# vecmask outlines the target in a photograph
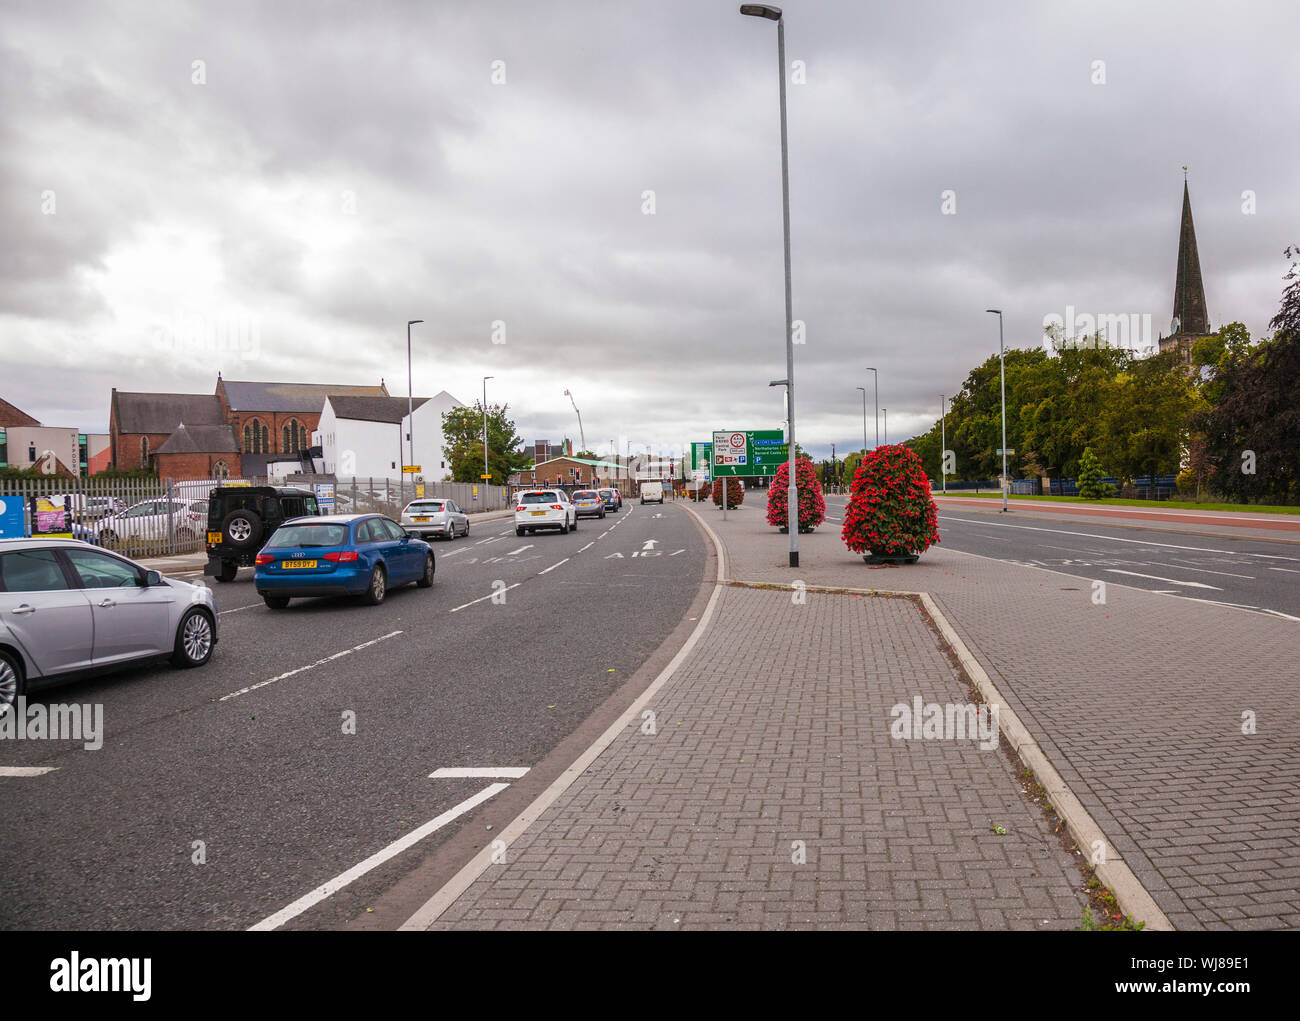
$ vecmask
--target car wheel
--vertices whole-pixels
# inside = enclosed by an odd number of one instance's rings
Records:
[[[578,519],[575,513],[575,518],[573,523],[570,529],[575,532],[578,530]]]
[[[468,538],[470,533],[470,526],[467,520],[463,533],[464,537]]]
[[[284,609],[289,605],[290,597],[268,595],[264,595],[263,599],[268,608],[275,610]]]
[[[517,526],[516,529],[516,535],[519,537],[523,537],[526,533],[525,527]]]
[[[569,526],[566,520],[559,528],[559,532],[563,535],[567,535],[569,531]]]
[[[221,525],[221,530],[225,539],[233,546],[242,550],[257,545],[262,532],[262,520],[254,511],[238,509],[227,514]]]
[[[110,529],[104,529],[98,533],[96,538],[97,542],[107,548],[112,548],[117,545],[118,539],[117,534]]]
[[[219,582],[226,583],[232,582],[236,579],[238,571],[238,563],[231,561],[222,561],[216,577]]]
[[[179,624],[171,661],[172,665],[179,668],[193,668],[205,664],[211,656],[214,644],[213,621],[205,610],[195,607],[185,613]]]
[[[417,582],[417,586],[421,588],[428,588],[433,585],[435,572],[435,562],[433,553],[429,552],[426,556],[423,574]]]
[[[22,666],[14,655],[6,651],[0,650],[0,715],[3,715],[19,696],[23,695],[25,691],[25,684]]]
[[[377,566],[371,571],[369,585],[363,597],[363,601],[368,605],[378,605],[382,603],[386,595],[386,576],[383,567]]]

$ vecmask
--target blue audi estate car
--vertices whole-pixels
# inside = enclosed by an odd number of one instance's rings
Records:
[[[434,553],[430,544],[408,533],[392,520],[378,513],[303,517],[286,521],[278,527],[255,559],[255,588],[270,609],[284,609],[292,598],[355,595],[371,605],[379,605],[390,588],[414,581],[421,589],[433,585],[435,569]]]

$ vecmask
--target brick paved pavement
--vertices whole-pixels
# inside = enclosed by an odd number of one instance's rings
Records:
[[[1109,584],[1107,605],[1092,605],[1090,581],[933,547],[915,566],[871,569],[843,547],[836,524],[800,537],[801,568],[787,567],[787,538],[762,523],[761,498],[722,521],[720,512],[701,511],[727,547],[732,578],[789,583],[796,576],[808,584],[929,592],[1059,771],[1175,926],[1182,928],[1300,927],[1300,625],[1282,619]],[[1257,734],[1242,735],[1242,712],[1256,714]]]
[[[1075,928],[1082,913],[1081,874],[1036,807],[1027,800],[1004,753],[969,740],[892,741],[890,707],[920,694],[927,702],[965,702],[965,691],[914,603],[904,599],[866,599],[808,593],[805,605],[794,605],[789,592],[726,588],[709,632],[652,701],[656,734],[631,724],[523,835],[433,923],[433,928],[751,928],[840,927],[894,929]],[[795,864],[800,840],[807,860]]]

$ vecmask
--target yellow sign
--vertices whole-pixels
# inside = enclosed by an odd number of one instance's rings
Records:
[[[417,474],[422,471],[422,467],[418,465],[404,465],[402,468],[403,473],[412,474]]]
[[[491,474],[481,474],[480,478],[484,480],[488,480],[492,477]]]
[[[415,495],[417,499],[425,497],[425,486],[422,482],[415,485],[416,492]]]

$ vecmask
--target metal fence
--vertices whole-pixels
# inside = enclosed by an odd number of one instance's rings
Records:
[[[335,513],[382,513],[396,520],[407,503],[416,498],[418,492],[413,482],[405,479],[341,478],[334,480],[320,477],[319,481],[335,481]],[[422,497],[453,500],[466,514],[505,509],[511,505],[509,487],[467,483],[422,483]],[[297,485],[309,488],[317,479],[297,481],[291,476],[282,485]]]

